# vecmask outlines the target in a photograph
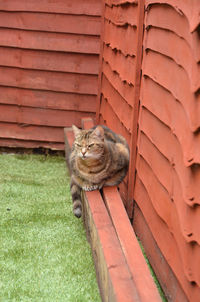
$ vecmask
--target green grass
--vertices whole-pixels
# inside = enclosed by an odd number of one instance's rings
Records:
[[[69,178],[67,174],[65,160],[61,157],[48,157],[36,155],[10,155],[0,154],[0,302],[17,301],[21,302],[30,301],[38,302],[42,301],[49,302],[96,302],[100,301],[93,262],[90,248],[86,238],[82,222],[73,216],[69,186]]]
[[[160,284],[152,267],[148,259],[143,246],[140,240],[138,239],[139,244],[141,249],[146,262],[149,268],[151,274],[153,278],[159,293],[161,298],[163,302],[167,302],[167,299],[163,290]]]

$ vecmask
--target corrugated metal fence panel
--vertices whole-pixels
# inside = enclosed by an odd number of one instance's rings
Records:
[[[42,146],[60,149],[64,149],[63,127],[71,126],[72,122],[81,127],[81,117],[88,116],[94,117],[96,109],[96,100],[98,80],[99,60],[99,45],[101,5],[101,0],[73,1],[66,0],[52,1],[43,0],[39,1],[9,1],[0,1],[0,120],[0,145],[13,146],[33,147]]]
[[[200,6],[200,1],[160,0],[146,0],[144,47],[142,71],[141,103],[139,125],[137,172],[135,191],[135,198],[161,251],[181,285],[182,288],[190,302],[200,301],[200,230],[199,226],[200,208],[200,110],[200,22],[199,18]]]

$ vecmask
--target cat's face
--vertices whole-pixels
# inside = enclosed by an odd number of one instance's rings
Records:
[[[77,156],[83,160],[92,159],[97,159],[101,158],[103,153],[104,153],[104,132],[102,128],[101,127],[97,127],[96,129],[92,131],[82,130],[79,129],[75,126],[73,126],[73,130],[75,135],[74,148],[75,151]]]

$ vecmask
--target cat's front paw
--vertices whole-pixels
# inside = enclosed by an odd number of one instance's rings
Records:
[[[98,185],[86,185],[81,188],[85,191],[93,191],[98,189]]]

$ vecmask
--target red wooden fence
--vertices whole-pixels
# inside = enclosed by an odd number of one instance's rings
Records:
[[[142,35],[143,19],[141,24],[141,19],[139,11],[143,11],[142,7],[138,6],[137,1],[114,1],[106,0],[103,10],[104,13],[102,25],[101,48],[101,63],[100,84],[99,101],[97,113],[97,121],[106,125],[115,131],[122,134],[131,146],[133,137],[131,137],[131,133],[133,133],[134,123],[135,119],[137,122],[138,101],[137,97],[138,93],[138,86],[135,85],[135,80],[138,70],[140,74],[139,58],[141,51],[138,46],[140,43],[139,38],[142,42]],[[128,179],[120,186],[121,194],[125,201],[128,210],[132,210],[132,203],[127,203]],[[134,164],[134,160],[131,155],[131,163]],[[128,187],[133,188],[133,184]],[[131,196],[133,200],[133,191]]]
[[[139,126],[136,186],[134,197],[162,254],[171,268],[173,273],[180,283],[181,287],[189,301],[200,301],[200,275],[199,271],[200,261],[200,230],[199,226],[200,208],[200,130],[200,68],[200,39],[199,35],[200,31],[200,1],[156,1],[146,0],[145,29],[143,48],[142,83],[140,99],[141,103]],[[175,290],[170,291],[175,301],[186,301],[182,293]],[[174,276],[165,281],[165,288],[174,280]],[[138,234],[144,233],[138,223]]]
[[[60,149],[64,149],[63,127],[68,126],[74,123],[80,126],[81,116],[94,116],[96,105],[99,44],[101,5],[99,0],[74,1],[64,0],[53,1],[43,0],[39,1],[23,0],[0,0],[0,7],[0,126],[0,146],[7,146],[40,147],[38,146]]]
[[[120,188],[128,212],[133,219],[133,226],[143,244],[153,267],[170,301],[177,302],[200,302],[200,230],[199,226],[200,206],[200,21],[200,0],[106,0],[102,2],[98,0],[74,1],[65,0],[51,1],[0,0],[0,146],[45,147],[63,149],[63,127],[67,127],[74,123],[81,127],[81,117],[94,115],[96,108],[96,96],[98,92],[97,122],[105,124],[125,137],[129,143],[131,156],[129,174]],[[99,66],[98,56],[100,47],[100,29],[101,33],[101,50],[99,83],[97,77]],[[100,25],[101,3],[103,6],[102,29]]]
[[[200,301],[200,230],[199,226],[200,206],[200,154],[199,150],[200,142],[200,42],[200,1],[169,0],[119,1],[106,0],[104,4],[100,83],[98,116],[100,123],[106,124],[114,130],[124,135],[130,144],[131,152],[131,159],[128,183],[121,188],[123,194],[126,198],[126,206],[130,215],[135,201],[133,225],[144,245],[149,258],[170,301],[182,302],[187,301],[195,302]]]

